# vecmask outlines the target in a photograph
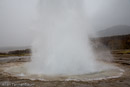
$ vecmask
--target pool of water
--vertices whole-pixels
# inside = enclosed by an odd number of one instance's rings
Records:
[[[27,79],[34,80],[49,81],[85,81],[100,80],[113,78],[117,78],[123,75],[124,70],[120,68],[116,67],[112,69],[102,71],[98,72],[88,73],[90,74],[75,75],[55,75],[57,76],[53,75],[49,76],[48,75],[40,74],[31,74],[27,73],[27,71],[25,67],[23,67],[23,62],[22,64],[18,63],[13,63],[11,64],[7,64],[4,66],[3,67],[3,74],[10,76],[16,77],[20,79]]]

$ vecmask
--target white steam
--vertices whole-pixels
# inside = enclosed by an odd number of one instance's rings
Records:
[[[84,0],[41,0],[39,3],[39,7],[38,11],[39,15],[39,18],[36,25],[35,34],[36,37],[33,44],[32,45],[32,61],[28,64],[27,65],[27,69],[29,73],[36,74],[55,75],[71,75],[84,74],[102,71],[103,70],[108,69],[108,66],[101,63],[97,61],[89,40],[89,34],[92,34],[91,29],[89,26],[89,22],[87,19],[86,14],[84,11]]]

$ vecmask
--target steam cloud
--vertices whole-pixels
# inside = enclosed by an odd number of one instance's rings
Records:
[[[33,44],[32,45],[32,61],[28,64],[26,66],[29,73],[36,74],[57,75],[74,75],[90,73],[97,72],[110,68],[111,67],[98,61],[97,60],[90,43],[89,36],[92,32],[91,33],[91,28],[84,9],[84,0],[41,0],[39,3],[38,11],[39,17],[37,21],[37,24],[35,24],[35,30],[34,28],[35,33],[35,37],[36,37]]]

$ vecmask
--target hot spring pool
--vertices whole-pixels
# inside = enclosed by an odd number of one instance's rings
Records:
[[[49,81],[87,81],[100,80],[113,78],[117,78],[123,75],[124,70],[117,67],[115,67],[115,68],[103,71],[90,73],[89,74],[73,75],[58,75],[54,76],[56,75],[52,75],[36,74],[30,74],[25,71],[27,71],[25,67],[23,67],[23,64],[19,64],[16,63],[12,64],[7,64],[4,66],[3,67],[3,74],[6,75],[16,77],[19,79],[27,79],[34,80]]]

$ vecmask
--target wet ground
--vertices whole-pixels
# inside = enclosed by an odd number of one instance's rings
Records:
[[[18,79],[18,78],[5,75],[4,76],[1,72],[0,77],[0,87],[130,87],[130,55],[116,55],[114,62],[118,65],[116,66],[118,66],[125,70],[124,74],[121,77],[113,79],[100,80],[94,81],[40,81],[38,80],[34,81],[26,79]],[[6,64],[7,63],[1,63],[0,66],[0,68]],[[9,61],[8,63],[10,63]]]

